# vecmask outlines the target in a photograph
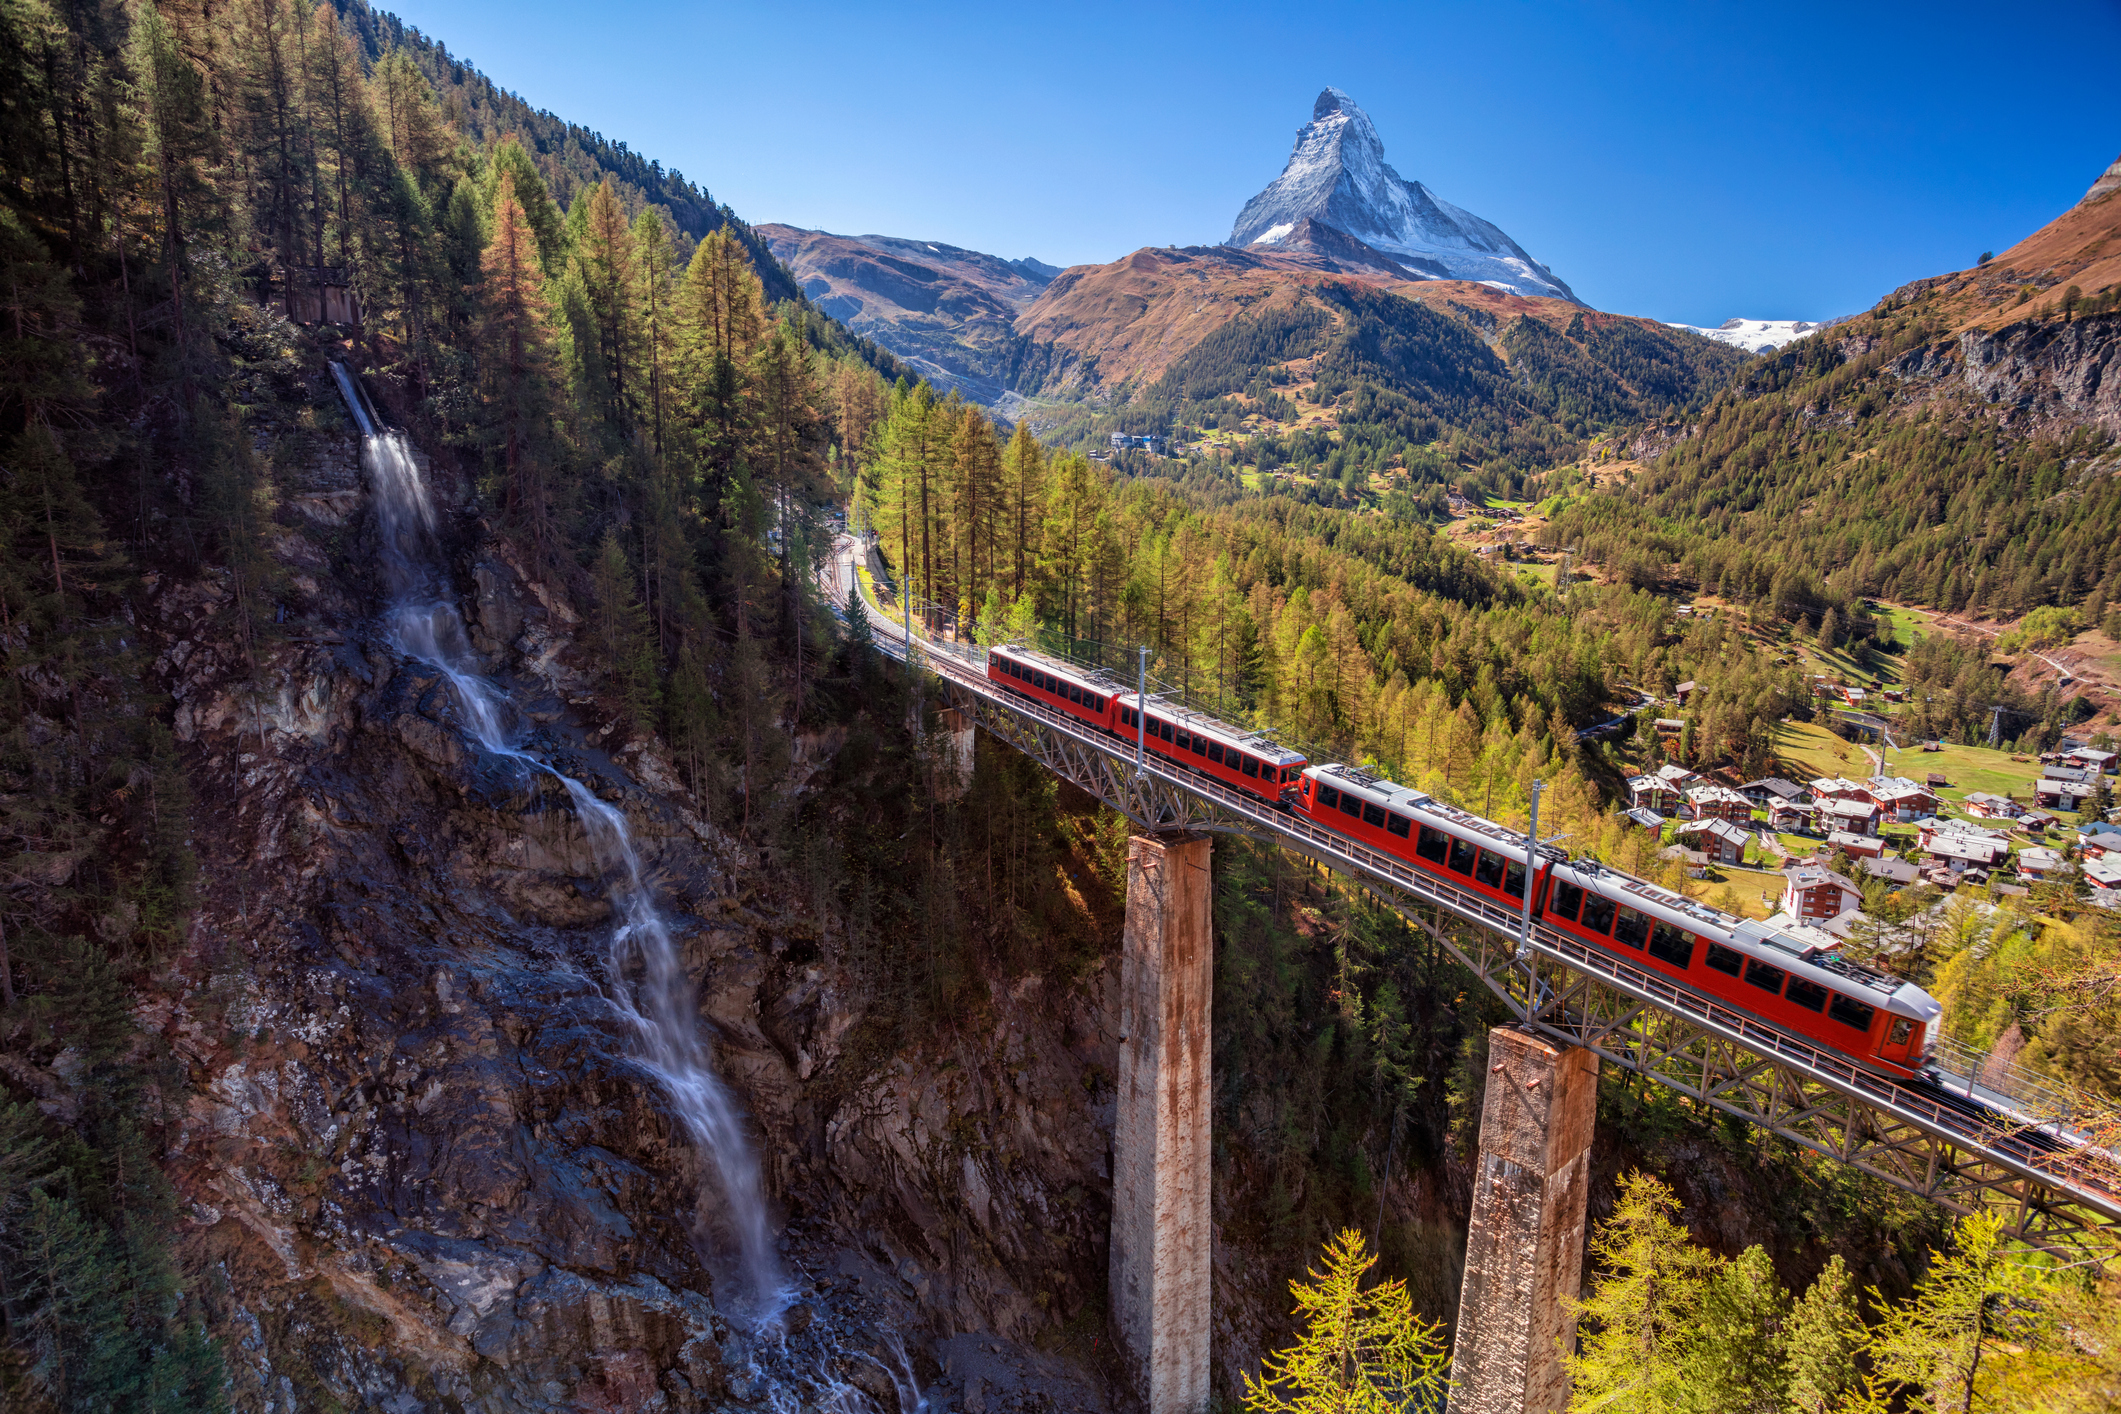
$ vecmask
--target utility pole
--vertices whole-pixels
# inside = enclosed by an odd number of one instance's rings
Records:
[[[1138,648],[1137,725],[1138,729],[1136,771],[1136,779],[1140,780],[1145,776],[1146,704],[1146,662],[1149,651],[1145,645]]]

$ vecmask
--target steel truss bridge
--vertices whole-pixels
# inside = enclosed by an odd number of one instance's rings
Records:
[[[1940,1087],[1896,1080],[1677,985],[1672,980],[1534,922],[1526,939],[1521,914],[1165,759],[1147,755],[1138,774],[1134,743],[1091,729],[1070,716],[1000,689],[985,676],[984,650],[913,635],[865,601],[845,549],[832,570],[847,613],[867,613],[878,649],[932,673],[968,720],[1147,830],[1240,834],[1293,851],[1356,879],[1369,894],[1434,939],[1499,997],[1521,1025],[1560,1044],[1580,1046],[1692,1098],[1962,1215],[2000,1208],[2009,1233],[2036,1247],[2078,1256],[2121,1236],[2121,1169],[2112,1150],[2121,1127],[2112,1109],[1947,1044],[1940,1047]]]

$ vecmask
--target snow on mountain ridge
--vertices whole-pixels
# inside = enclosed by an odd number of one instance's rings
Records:
[[[1795,320],[1782,321],[1733,318],[1714,329],[1669,322],[1668,327],[1690,331],[1716,341],[1754,353],[1765,353],[1777,350],[1791,342],[1823,327],[1824,323]]]
[[[1568,286],[1490,222],[1441,199],[1422,184],[1405,179],[1384,161],[1384,145],[1369,115],[1342,91],[1328,86],[1316,100],[1311,121],[1300,132],[1283,174],[1248,202],[1238,216],[1227,245],[1278,245],[1307,218],[1340,231],[1386,254],[1421,257],[1441,265],[1454,278],[1477,281],[1522,295],[1557,297],[1580,303]]]

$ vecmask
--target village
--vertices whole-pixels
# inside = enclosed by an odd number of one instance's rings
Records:
[[[1625,816],[1633,826],[1658,833],[1662,857],[1679,865],[1689,879],[1724,882],[1727,902],[1835,948],[1856,933],[1881,899],[1899,900],[1925,887],[1941,894],[1970,893],[1992,901],[2039,892],[2038,904],[2121,910],[2121,826],[2106,818],[2121,754],[2067,739],[2039,757],[2022,791],[1957,788],[1945,772],[1927,771],[1919,779],[1886,770],[1883,757],[1865,748],[1876,773],[1862,776],[1824,774],[1799,782],[1774,775],[1730,785],[1671,761],[1628,779]],[[1790,746],[1834,740],[1824,730],[1787,728]],[[1736,886],[1757,883],[1758,904]],[[1651,729],[1661,734],[1679,723],[1659,719]],[[1975,749],[1951,748],[1963,760]]]

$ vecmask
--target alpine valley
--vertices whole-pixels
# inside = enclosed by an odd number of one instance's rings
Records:
[[[1762,920],[1802,878],[1833,894],[1842,955],[1935,997],[1940,1034],[1998,1074],[2121,1107],[2121,901],[2103,763],[2121,725],[2121,169],[2001,255],[1911,282],[1831,325],[1746,320],[1706,333],[1594,308],[1509,234],[1394,171],[1364,110],[1326,88],[1279,176],[1236,212],[1228,239],[1064,269],[933,241],[752,224],[691,176],[533,104],[367,0],[5,0],[0,14],[0,1409],[28,1414],[707,1414],[1136,1414],[1150,1405],[1114,1334],[1116,1138],[1135,1001],[1122,993],[1131,822],[970,718],[929,669],[888,655],[877,621],[971,663],[1001,643],[1139,676],[1229,731],[1394,781],[1700,909]],[[1236,831],[1217,835],[1200,896],[1212,1084],[1198,1090],[1209,1407],[1271,1409],[1292,1380],[1435,1379],[1456,1334],[1496,1035],[1514,1015],[1427,926],[1315,862]],[[1593,1077],[1580,1390],[1611,1408],[1790,1409],[2076,1414],[2119,1407],[2114,1265],[2036,1258],[1861,1156],[1816,1153],[1615,1064]],[[1929,744],[1936,816],[1995,834],[1980,878],[1940,861],[1912,819],[1841,839],[1741,793],[1841,789],[1883,738]],[[1731,818],[1661,819],[1680,781]]]

